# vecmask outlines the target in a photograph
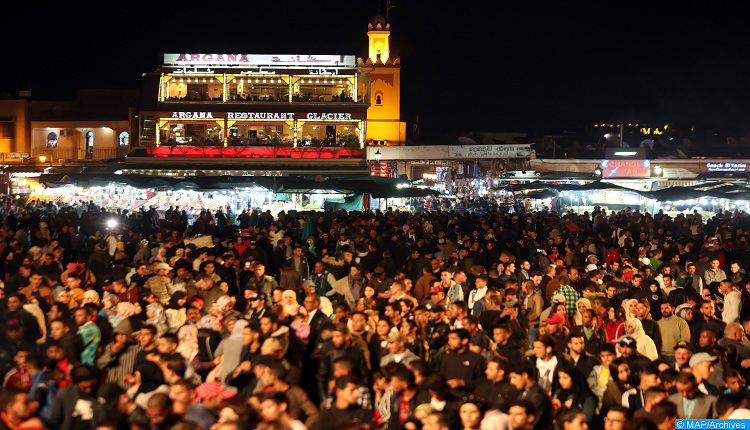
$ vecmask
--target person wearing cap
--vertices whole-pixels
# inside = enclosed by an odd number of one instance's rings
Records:
[[[565,354],[567,343],[567,336],[564,330],[565,318],[556,311],[551,317],[544,320],[546,327],[546,333],[554,342],[554,351],[558,354]]]
[[[114,330],[114,340],[105,346],[101,355],[97,358],[96,363],[97,368],[105,374],[105,382],[120,383],[126,389],[130,388],[131,384],[124,376],[132,375],[138,353],[143,348],[132,340],[132,327],[128,319],[124,319]]]
[[[209,381],[201,384],[195,390],[195,398],[194,402],[187,410],[184,416],[184,421],[203,428],[209,428],[218,421],[219,414],[219,409],[222,403],[227,400],[233,398],[236,394],[235,392],[227,389],[218,381]]]
[[[438,304],[445,306],[448,302],[445,295],[445,290],[443,290],[442,285],[440,280],[434,280],[430,288],[429,294],[429,298],[425,300],[424,305],[427,310],[429,310]]]
[[[145,283],[144,287],[152,292],[157,298],[161,304],[165,306],[169,304],[170,295],[169,293],[173,288],[170,278],[166,275],[173,269],[170,265],[166,263],[161,262],[156,264],[156,270],[153,277],[152,275]]]
[[[721,394],[719,389],[714,386],[708,381],[711,377],[714,371],[714,363],[718,361],[718,356],[713,356],[705,352],[698,352],[691,357],[689,363],[690,369],[690,373],[694,376],[698,390],[704,394],[717,396]]]
[[[637,358],[642,357],[637,350],[637,343],[635,339],[629,336],[624,335],[614,341],[617,350],[622,357],[626,359],[630,362]]]
[[[367,285],[374,287],[376,293],[381,293],[387,291],[390,286],[393,282],[392,278],[386,275],[385,269],[381,266],[376,266],[373,271],[373,275]]]
[[[429,310],[426,332],[426,336],[429,352],[429,359],[430,363],[435,364],[439,362],[443,355],[444,351],[443,347],[447,340],[447,336],[451,328],[445,315],[446,311],[445,307],[441,304],[437,304]]]
[[[406,339],[400,332],[391,332],[387,338],[387,347],[389,351],[389,354],[383,357],[380,361],[380,367],[382,368],[391,363],[398,363],[407,365],[413,361],[419,360],[419,357],[405,347]]]
[[[669,400],[677,406],[677,414],[678,418],[687,419],[712,419],[717,418],[716,403],[717,397],[713,395],[708,395],[701,392],[695,376],[691,373],[681,372],[676,381],[677,393],[670,395]]]
[[[685,367],[689,367],[689,362],[694,352],[692,344],[689,342],[681,341],[676,344],[674,350],[675,364],[675,368],[678,372]]]

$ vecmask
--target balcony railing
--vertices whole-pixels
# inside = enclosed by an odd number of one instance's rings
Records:
[[[346,95],[316,94],[296,94],[292,96],[292,102],[334,103],[354,103],[355,101],[352,97]],[[289,98],[288,94],[279,94],[275,95],[246,95],[248,96],[232,95],[227,97],[227,102],[274,102],[289,103]],[[203,94],[194,94],[182,97],[168,97],[163,100],[166,102],[223,102],[222,96],[213,98]],[[356,103],[369,103],[368,97],[357,96]]]
[[[140,157],[147,156],[169,158],[365,158],[363,149],[347,148],[268,148],[264,147],[230,148],[190,147],[177,147],[159,146],[161,147],[136,148],[131,156]]]
[[[122,148],[107,148],[103,149],[95,148],[91,151],[84,151],[83,149],[61,148],[32,148],[31,157],[46,156],[48,161],[67,160],[102,160],[121,157],[128,153],[129,148],[124,147]]]

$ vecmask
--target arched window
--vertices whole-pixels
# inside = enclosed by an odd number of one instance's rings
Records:
[[[47,136],[47,148],[56,148],[58,143],[57,134],[54,132],[50,132]]]
[[[93,159],[94,151],[94,132],[92,131],[88,131],[85,136],[85,144],[86,158],[89,159]]]
[[[375,105],[379,106],[382,105],[383,94],[381,92],[377,92],[375,98]]]
[[[129,133],[125,131],[124,131],[120,133],[119,138],[119,146],[122,147],[128,147],[129,145]]]

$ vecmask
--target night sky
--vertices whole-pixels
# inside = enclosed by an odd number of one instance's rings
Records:
[[[418,114],[424,133],[466,130],[546,132],[579,131],[594,122],[666,122],[725,130],[750,130],[750,27],[740,2],[702,2],[689,7],[687,2],[604,2],[590,3],[514,1],[498,2],[438,2],[395,0],[397,7],[390,12],[392,55],[402,59],[402,117],[411,125]],[[156,69],[162,52],[287,54],[354,54],[365,58],[367,46],[366,27],[378,9],[378,0],[330,0],[319,2],[112,2],[83,7],[75,2],[56,2],[49,5],[22,1],[4,6],[3,51],[5,58],[0,74],[0,91],[16,95],[19,89],[31,89],[34,98],[71,98],[76,88],[139,88],[142,72]]]

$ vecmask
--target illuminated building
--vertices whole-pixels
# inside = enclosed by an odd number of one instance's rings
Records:
[[[400,121],[400,61],[389,57],[389,26],[381,16],[368,26],[369,56],[364,60],[353,55],[256,55],[237,53],[165,54],[163,65],[155,72],[145,74],[141,105],[139,109],[139,146],[150,148],[172,147],[237,148],[288,148],[297,149],[334,148],[363,149],[367,143],[401,145],[405,138],[405,124]],[[266,151],[254,151],[261,157]]]

